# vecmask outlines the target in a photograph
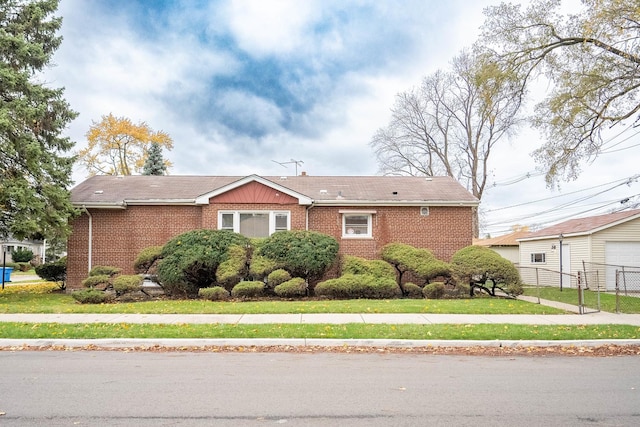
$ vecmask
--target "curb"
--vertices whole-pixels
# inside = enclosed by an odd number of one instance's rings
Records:
[[[7,350],[18,347],[60,347],[81,349],[86,348],[103,348],[107,349],[126,348],[152,348],[157,347],[183,349],[188,348],[217,347],[359,347],[384,348],[419,348],[442,347],[497,347],[516,348],[539,347],[597,347],[610,345],[621,346],[640,346],[640,339],[600,340],[470,340],[413,340],[359,339],[297,339],[292,339],[0,339],[0,350]]]

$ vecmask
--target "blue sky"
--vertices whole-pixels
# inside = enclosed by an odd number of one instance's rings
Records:
[[[377,167],[369,142],[377,129],[387,124],[395,95],[419,84],[423,77],[446,67],[453,56],[476,40],[484,6],[499,3],[492,0],[407,0],[400,2],[389,0],[265,0],[243,1],[61,0],[59,13],[63,18],[63,42],[46,77],[52,86],[65,86],[65,97],[80,115],[67,130],[80,149],[91,123],[110,113],[148,123],[153,129],[167,131],[174,141],[174,150],[163,155],[174,163],[171,174],[226,175],[294,175],[292,160],[303,161],[298,170],[314,175],[376,175]],[[514,184],[504,184],[536,170],[529,153],[541,143],[536,135],[526,129],[511,142],[505,141],[492,164],[492,179],[497,185],[485,194],[484,210],[494,210],[486,230],[498,235],[514,223],[536,223],[537,217],[519,219],[542,208],[542,204],[509,210],[503,207],[563,194],[548,190],[539,176],[523,179]],[[562,188],[567,193],[635,173],[618,164],[615,168],[588,165],[591,173]],[[78,183],[86,177],[86,171],[78,167],[73,176]],[[544,202],[552,207],[558,200]]]

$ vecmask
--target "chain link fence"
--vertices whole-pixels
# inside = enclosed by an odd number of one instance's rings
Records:
[[[640,297],[640,270],[631,270],[628,269],[624,270],[616,270],[616,312],[620,313],[624,313],[631,310],[632,306],[630,299],[620,297]]]

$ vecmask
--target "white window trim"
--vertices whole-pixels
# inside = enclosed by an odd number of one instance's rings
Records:
[[[359,239],[372,238],[373,217],[373,213],[370,211],[342,211],[342,238],[351,239]],[[346,227],[346,218],[350,216],[365,216],[368,218],[367,222],[367,234],[348,234]]]
[[[287,230],[291,230],[291,211],[280,211],[258,210],[240,210],[236,211],[222,210],[218,212],[218,220],[217,225],[219,230],[223,229],[222,226],[222,218],[223,214],[233,214],[233,231],[240,234],[240,214],[269,214],[269,235],[273,234],[276,230],[276,215],[285,215],[287,219]]]
[[[544,252],[533,252],[531,253],[530,254],[530,260],[531,264],[546,264],[546,253]],[[542,261],[535,261],[535,255],[542,255]]]

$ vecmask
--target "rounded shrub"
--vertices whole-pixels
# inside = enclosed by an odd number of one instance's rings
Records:
[[[335,238],[318,232],[302,230],[293,230],[291,231],[279,231],[264,240],[259,250],[259,254],[274,261],[290,272],[293,276],[308,279],[312,277],[320,277],[336,260],[338,253],[339,245]]]
[[[162,255],[163,246],[152,246],[144,249],[139,253],[134,262],[134,271],[139,274],[155,274],[155,270],[158,262]]]
[[[111,277],[108,275],[92,275],[82,281],[83,286],[87,288],[93,288],[97,286],[103,286],[108,287],[111,283]]]
[[[19,263],[28,263],[34,258],[34,254],[32,250],[25,248],[19,248],[11,252],[11,256],[13,261]]]
[[[49,281],[56,282],[60,289],[64,290],[66,287],[66,274],[67,270],[66,265],[66,259],[62,259],[57,261],[42,264],[35,267],[35,271],[38,276],[43,279]]]
[[[276,269],[270,273],[267,277],[267,283],[270,288],[274,288],[279,285],[291,279],[289,272],[283,269]]]
[[[116,267],[108,266],[95,266],[89,271],[89,276],[99,276],[106,275],[111,277],[116,275],[120,273],[121,269]]]
[[[250,240],[240,234],[225,230],[217,230],[203,229],[188,232],[175,237],[168,242],[163,248],[162,257],[158,264],[158,279],[165,292],[170,295],[178,294],[190,297],[196,297],[200,288],[208,287],[216,278],[216,271],[221,263],[229,259],[229,248],[234,245],[246,247]]]
[[[261,281],[243,281],[234,286],[230,294],[235,298],[252,298],[259,297],[264,295],[264,283]]]
[[[74,291],[71,295],[75,300],[82,304],[97,304],[109,302],[113,299],[112,295],[105,292],[94,289],[86,289],[84,290]]]
[[[248,257],[246,247],[237,245],[231,245],[228,249],[228,257],[225,261],[221,262],[216,270],[216,281],[227,289],[232,289],[235,285],[241,281],[246,274],[247,270]]]
[[[345,255],[342,259],[342,274],[367,274],[376,277],[387,277],[395,279],[396,275],[396,272],[392,265],[383,260],[368,260],[360,257]]]
[[[440,299],[444,297],[445,293],[445,287],[444,283],[440,282],[435,282],[426,285],[423,289],[423,294],[425,298],[432,299]]]
[[[496,296],[496,289],[500,289],[506,293],[510,293],[509,289],[518,292],[521,288],[521,281],[518,270],[511,262],[504,258],[494,251],[486,247],[478,246],[468,246],[457,251],[452,257],[451,265],[457,281],[467,283],[473,288],[479,289],[492,296]]]
[[[420,299],[424,298],[423,293],[423,289],[421,288],[417,285],[413,283],[409,282],[410,283],[405,283],[403,286],[405,294],[406,297],[414,299]]]
[[[122,275],[113,279],[113,287],[117,296],[122,295],[140,290],[143,280],[141,276],[137,275]]]
[[[307,295],[307,284],[303,278],[294,278],[277,285],[274,289],[275,294],[282,298],[292,298],[303,297]]]
[[[400,290],[394,280],[389,278],[379,278],[371,275],[361,274],[346,274],[338,278],[327,280],[316,285],[314,292],[318,296],[322,296],[333,299],[358,299],[362,298],[371,299],[385,299],[396,298],[400,296]]]
[[[198,292],[198,296],[202,299],[213,301],[221,301],[229,299],[230,295],[229,291],[223,287],[219,286],[212,286],[214,287],[200,288]]]

